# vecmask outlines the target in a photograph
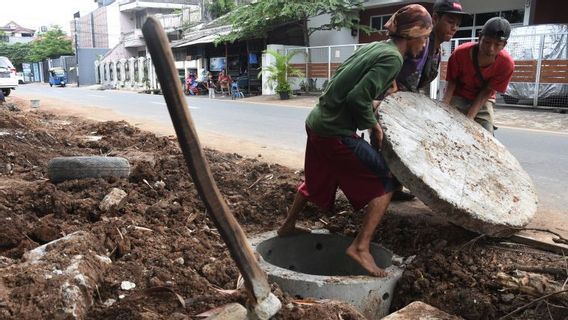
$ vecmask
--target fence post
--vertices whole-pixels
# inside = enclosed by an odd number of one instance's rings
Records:
[[[328,81],[331,77],[331,46],[328,46]]]
[[[309,47],[305,47],[306,54],[305,58],[306,64],[306,86],[309,82],[309,63],[311,62],[309,50]],[[308,85],[307,87],[309,87]],[[309,89],[308,90],[309,92]]]
[[[540,88],[540,83],[541,73],[543,54],[544,47],[545,35],[540,35],[540,43],[539,54],[537,64],[534,95],[533,102],[533,107],[537,107],[538,105],[538,99]]]

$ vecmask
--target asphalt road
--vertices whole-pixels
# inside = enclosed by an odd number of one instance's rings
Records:
[[[289,150],[298,155],[302,155],[305,145],[304,120],[310,109],[306,108],[256,104],[222,99],[212,100],[202,97],[188,97],[188,104],[198,131],[212,132],[229,141],[246,141],[257,146],[278,146],[278,150]],[[496,136],[519,161],[532,178],[539,194],[541,208],[568,213],[568,135],[549,132],[536,132],[522,129],[502,128],[496,132]],[[29,84],[21,86],[13,92],[14,96],[57,99],[78,107],[91,106],[111,109],[116,114],[128,121],[132,119],[144,119],[165,125],[172,125],[162,95],[150,95],[116,91],[99,91],[82,88],[51,88],[45,85]]]

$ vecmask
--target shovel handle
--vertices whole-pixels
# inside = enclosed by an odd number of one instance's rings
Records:
[[[200,196],[204,202],[208,212],[217,227],[245,281],[245,287],[252,295],[255,303],[264,300],[270,294],[270,288],[266,276],[255,257],[244,232],[226,204],[214,180],[200,144],[188,107],[179,82],[170,45],[163,28],[155,18],[149,17],[143,26],[142,31],[169,111],[178,140],[188,168]]]

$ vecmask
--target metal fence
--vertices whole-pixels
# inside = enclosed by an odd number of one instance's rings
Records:
[[[299,70],[303,73],[303,77],[299,78],[290,77],[294,89],[309,92],[318,92],[324,90],[329,80],[335,73],[337,69],[345,60],[351,56],[356,49],[364,44],[353,44],[351,45],[324,46],[297,48],[285,48],[285,54],[294,54],[289,67]]]
[[[58,67],[63,68],[67,73],[67,77],[68,83],[77,83],[77,75],[76,60],[75,56],[62,56],[55,59],[47,59],[43,61],[43,69],[42,67],[43,75],[43,82],[49,82],[49,71],[51,68]]]
[[[506,49],[513,58],[516,66],[512,79],[506,92],[497,96],[497,103],[529,107],[560,108],[568,108],[568,33],[555,33],[551,34],[537,34],[518,36],[512,36],[509,40]],[[316,92],[322,90],[336,70],[356,49],[364,44],[292,48],[285,48],[285,54],[292,52],[297,53],[291,61],[291,67],[302,71],[304,76],[300,78],[290,78],[294,89],[303,91]],[[477,38],[459,38],[442,44],[442,61],[438,79],[432,83],[431,98],[442,98],[445,87],[445,79],[448,59],[453,50],[460,44],[472,41],[477,41]]]

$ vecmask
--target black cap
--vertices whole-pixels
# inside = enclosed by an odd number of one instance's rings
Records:
[[[464,15],[469,15],[468,13],[464,12],[462,6],[460,2],[456,0],[436,0],[433,6],[433,12],[437,12],[448,13]]]
[[[490,37],[495,38],[499,40],[508,40],[511,32],[511,28],[510,24],[506,19],[499,17],[493,17],[486,22],[483,27],[481,31],[481,35]]]

